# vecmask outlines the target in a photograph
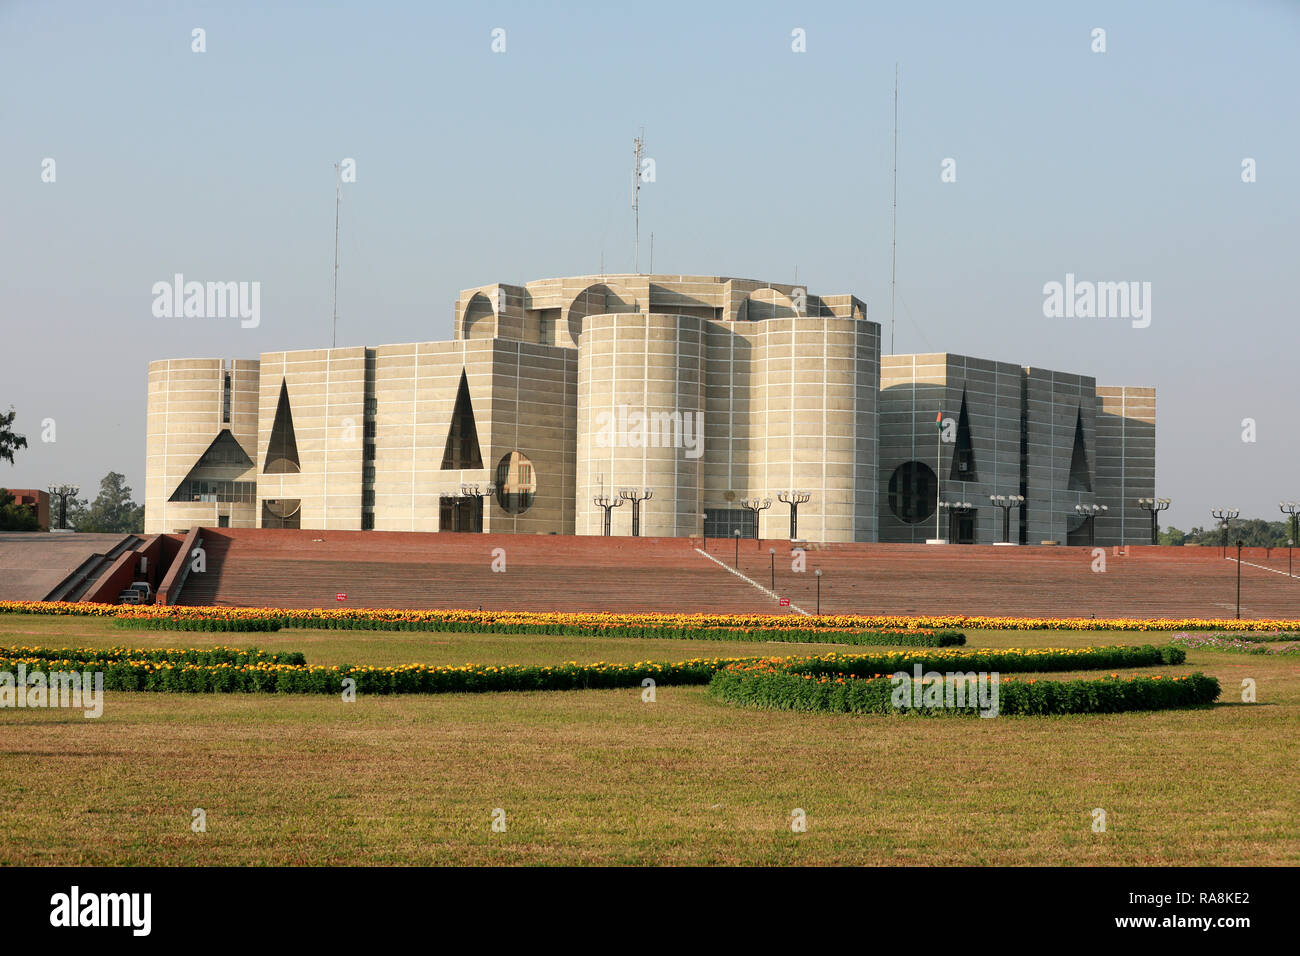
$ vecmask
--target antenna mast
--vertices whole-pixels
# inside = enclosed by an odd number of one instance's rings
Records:
[[[634,273],[639,274],[639,193],[641,178],[640,174],[642,157],[644,152],[644,128],[642,128],[641,135],[634,139],[634,201],[633,205],[634,217]]]
[[[334,167],[336,171],[336,211],[334,257],[333,298],[333,330],[332,347],[337,347],[337,294],[338,272],[339,242],[339,214],[341,199],[341,172],[339,163],[335,163]]]
[[[899,71],[897,62],[894,95],[894,129],[893,152],[893,209],[891,225],[891,300],[890,323],[890,354],[894,354],[895,326],[896,249],[897,192],[898,172],[897,154],[898,144],[898,105]]]

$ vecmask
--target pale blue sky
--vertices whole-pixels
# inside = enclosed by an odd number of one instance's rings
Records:
[[[335,161],[355,157],[359,181],[344,188],[339,344],[352,345],[450,338],[451,305],[461,287],[575,273],[631,270],[630,141],[644,125],[658,180],[642,189],[643,271],[653,230],[656,271],[799,279],[817,293],[856,292],[888,333],[893,64],[902,68],[897,352],[945,350],[1096,375],[1100,383],[1157,387],[1159,494],[1175,498],[1166,520],[1182,527],[1209,523],[1207,508],[1225,503],[1273,520],[1279,497],[1300,498],[1300,427],[1296,425],[1300,197],[1300,3],[633,3],[615,11],[602,4],[0,3],[0,317],[0,407],[15,406],[32,447],[0,468],[0,484],[31,487],[72,479],[90,491],[108,469],[122,471],[143,497],[145,365],[157,357],[241,357],[329,343]],[[178,272],[199,280],[260,280],[262,325],[243,330],[235,320],[153,318],[151,285]],[[1152,326],[1137,330],[1124,320],[1044,319],[1042,285],[1065,277],[1152,282]],[[957,159],[957,183],[939,182],[943,158]],[[207,53],[190,52],[192,28],[206,29]],[[490,52],[492,28],[506,29],[507,53]],[[1241,182],[1242,158],[1257,160],[1258,182]],[[1257,419],[1258,442],[1240,441],[1244,417]],[[40,421],[57,420],[57,442],[40,442]],[[1106,29],[1107,53],[1091,52],[1092,28]],[[793,28],[807,30],[807,53],[790,51]],[[57,182],[41,182],[43,158],[56,159]]]

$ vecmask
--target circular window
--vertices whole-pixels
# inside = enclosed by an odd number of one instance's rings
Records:
[[[909,461],[897,467],[889,480],[889,506],[894,516],[907,523],[916,523],[934,516],[937,487],[936,474],[925,462]]]
[[[522,514],[532,505],[536,491],[536,480],[532,462],[519,451],[513,451],[500,459],[496,471],[496,497],[501,508],[509,514]]]

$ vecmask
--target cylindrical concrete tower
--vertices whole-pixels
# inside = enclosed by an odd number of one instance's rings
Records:
[[[653,490],[653,498],[639,504],[641,536],[685,536],[701,533],[701,465],[704,454],[704,410],[705,320],[697,317],[666,314],[620,313],[584,317],[579,343],[578,377],[576,533],[601,535],[605,512],[592,501],[601,494],[617,499],[621,489]],[[628,501],[613,511],[612,534],[631,535],[634,504]]]

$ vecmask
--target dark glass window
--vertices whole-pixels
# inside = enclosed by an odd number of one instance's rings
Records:
[[[754,512],[748,509],[706,509],[704,513],[704,536],[709,537],[734,537],[738,529],[744,538],[757,538],[757,524]]]
[[[466,373],[462,370],[462,375],[458,389],[441,467],[445,470],[479,469],[483,467],[477,435],[476,426],[468,388]]]
[[[917,523],[933,516],[936,504],[937,485],[935,472],[925,462],[909,461],[896,468],[889,481],[889,506],[892,513],[905,523]]]
[[[256,482],[225,481],[205,479],[188,479],[181,484],[170,500],[176,502],[254,503],[256,495]]]
[[[965,392],[963,392],[956,433],[956,441],[950,475],[950,480],[961,481],[977,481],[975,458]]]

